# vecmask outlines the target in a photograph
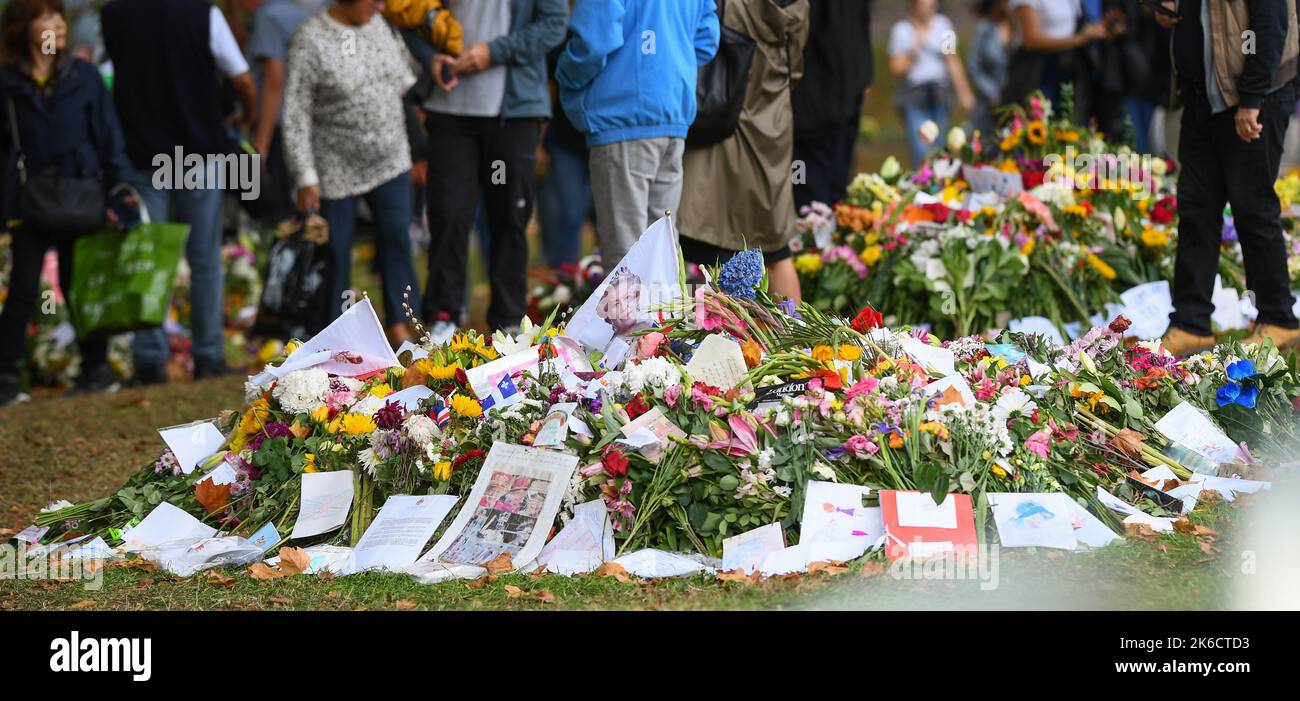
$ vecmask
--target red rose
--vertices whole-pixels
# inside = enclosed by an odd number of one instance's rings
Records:
[[[840,390],[844,387],[842,379],[838,373],[824,369],[819,369],[814,371],[814,377],[820,378],[823,383],[823,387],[827,390]]]
[[[628,466],[628,460],[619,450],[611,450],[602,457],[602,464],[606,473],[612,476],[622,476],[627,474]]]
[[[626,405],[626,410],[628,414],[629,418],[633,420],[644,414],[650,409],[642,394],[638,394],[635,398]]]
[[[863,308],[851,322],[852,328],[859,333],[865,334],[870,330],[881,326],[883,322],[883,315],[869,306]]]
[[[456,382],[463,386],[468,384],[468,380],[467,375],[463,369],[458,367],[455,371],[455,378]]]

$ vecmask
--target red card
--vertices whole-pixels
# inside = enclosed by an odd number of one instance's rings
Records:
[[[891,560],[907,557],[917,558],[928,557],[954,551],[964,551],[969,555],[975,555],[978,542],[975,529],[971,496],[964,494],[950,494],[941,505],[935,505],[930,494],[912,491],[881,490],[879,494],[883,520],[886,532],[886,554]]]

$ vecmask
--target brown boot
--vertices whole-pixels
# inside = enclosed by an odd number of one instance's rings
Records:
[[[1287,349],[1300,345],[1300,329],[1289,329],[1269,324],[1257,324],[1250,336],[1244,340],[1242,344],[1261,344],[1266,340],[1271,340],[1277,349]]]
[[[1202,353],[1213,349],[1215,342],[1215,336],[1199,336],[1175,327],[1171,326],[1161,340],[1164,349],[1176,357],[1182,357]]]

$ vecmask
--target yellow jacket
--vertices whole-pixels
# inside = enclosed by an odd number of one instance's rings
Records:
[[[463,29],[452,13],[443,7],[442,0],[386,0],[383,15],[390,23],[399,28],[419,30],[422,36],[430,41],[434,48],[441,53],[457,55],[463,51]]]

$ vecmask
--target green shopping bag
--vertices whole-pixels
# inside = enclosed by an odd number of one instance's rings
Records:
[[[159,325],[164,320],[171,302],[177,269],[189,231],[189,225],[177,223],[161,223],[145,221],[130,231],[106,230],[79,238],[75,244],[72,290],[69,296],[70,307],[79,338],[111,335]]]

